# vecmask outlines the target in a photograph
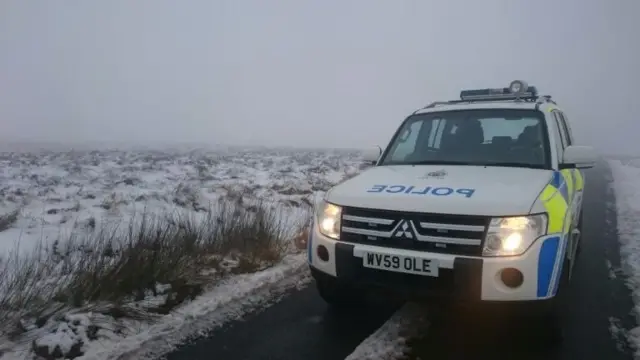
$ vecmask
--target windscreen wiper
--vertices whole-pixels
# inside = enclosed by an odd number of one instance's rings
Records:
[[[403,162],[402,165],[485,165],[466,161],[456,161],[434,160],[423,160],[421,161]]]
[[[478,163],[474,165],[484,166],[487,167],[487,166],[508,167],[522,167],[536,169],[545,169],[545,165],[535,164],[526,163],[514,162],[486,162],[482,163]]]
[[[397,162],[382,164],[380,165],[449,165],[479,166],[514,167],[520,167],[536,169],[547,169],[544,165],[524,163],[514,162],[475,162],[465,161],[443,160],[420,160],[422,161],[401,162]]]

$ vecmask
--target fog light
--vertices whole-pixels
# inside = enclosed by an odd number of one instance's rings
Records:
[[[517,269],[513,268],[506,268],[501,271],[500,276],[501,280],[507,287],[512,288],[516,288],[522,285],[523,281],[523,276],[522,272]]]
[[[329,261],[329,253],[327,248],[323,245],[319,245],[318,247],[317,245],[317,256],[323,261]]]

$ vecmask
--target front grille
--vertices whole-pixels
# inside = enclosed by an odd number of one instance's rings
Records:
[[[490,219],[484,216],[456,215],[403,212],[384,210],[378,210],[344,207],[342,213],[341,240],[346,242],[423,251],[465,255],[481,255],[483,242]]]

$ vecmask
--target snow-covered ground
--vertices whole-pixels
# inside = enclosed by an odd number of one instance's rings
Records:
[[[640,158],[629,158],[622,160],[612,159],[608,161],[611,168],[613,179],[612,184],[616,198],[618,233],[621,244],[620,250],[623,269],[628,276],[628,285],[631,289],[634,302],[636,317],[640,320]],[[629,340],[635,347],[637,352],[636,357],[640,358],[640,326],[630,331]]]
[[[119,221],[138,212],[179,208],[197,212],[206,208],[220,197],[227,196],[274,200],[291,207],[298,207],[305,204],[313,192],[325,190],[345,176],[358,170],[358,153],[341,151],[264,150],[193,151],[85,151],[22,153],[0,153],[0,216],[11,217],[15,210],[17,217],[0,232],[0,255],[14,251],[29,251],[37,244],[49,245],[75,228],[97,220],[112,219]]]
[[[409,346],[408,341],[418,335],[420,331],[426,331],[428,327],[428,323],[425,317],[425,308],[415,303],[407,303],[392,315],[381,327],[359,344],[349,356],[344,360],[367,360],[372,359],[389,360],[402,359]]]
[[[293,224],[301,219],[312,198],[342,179],[358,172],[361,166],[360,155],[357,151],[339,151],[275,149],[159,150],[97,150],[51,151],[0,153],[0,265],[7,264],[7,259],[26,256],[36,251],[56,251],[71,234],[83,233],[102,224],[125,222],[142,212],[182,211],[199,217],[221,198],[233,198],[246,204],[255,201],[268,201],[271,205],[285,210],[285,219]],[[195,300],[179,306],[167,315],[136,321],[107,319],[98,311],[71,311],[61,318],[41,324],[25,323],[20,325],[26,333],[18,342],[0,338],[0,360],[24,358],[26,349],[37,347],[47,348],[49,354],[58,346],[63,353],[84,353],[76,359],[138,359],[147,354],[156,354],[189,337],[208,330],[257,307],[263,306],[291,287],[308,282],[308,276],[303,271],[304,255],[292,254],[285,257],[281,264],[254,274],[235,275],[230,279],[209,288]],[[157,292],[143,300],[150,302],[164,293],[159,283]]]
[[[0,153],[0,264],[11,254],[27,254],[39,245],[51,250],[55,240],[65,240],[68,234],[79,230],[91,223],[97,226],[105,220],[123,221],[142,211],[162,211],[179,209],[197,215],[221,198],[241,198],[245,201],[270,200],[294,214],[307,206],[314,193],[320,193],[341,180],[358,172],[362,167],[358,151],[317,151],[258,149],[177,150],[100,150]],[[170,314],[148,319],[115,321],[99,312],[70,311],[61,319],[42,324],[19,343],[0,338],[0,360],[24,359],[26,351],[32,348],[32,339],[39,346],[52,349],[57,346],[66,353],[80,345],[83,354],[76,359],[149,359],[162,354],[188,338],[211,330],[248,312],[264,307],[277,300],[290,288],[302,286],[310,280],[304,268],[305,260],[303,254],[290,254],[278,265],[253,274],[236,275],[209,288],[200,296],[175,308]],[[615,191],[622,261],[640,318],[640,159],[609,160],[613,177],[612,187]],[[419,312],[410,303],[400,310],[356,349],[348,359],[393,358],[407,348],[406,339],[412,336],[417,323],[405,321]],[[640,328],[630,331],[630,339],[640,349]],[[34,324],[24,323],[27,330]],[[144,301],[155,301],[151,296]]]

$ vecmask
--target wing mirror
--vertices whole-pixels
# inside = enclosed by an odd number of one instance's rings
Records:
[[[594,149],[590,146],[586,146],[570,145],[564,149],[562,160],[560,163],[561,168],[571,168],[584,169],[591,168],[595,166],[596,158],[596,154]]]
[[[378,146],[374,146],[374,147],[367,149],[363,151],[363,160],[368,163],[375,164],[378,160],[380,156],[382,153],[382,149]]]

